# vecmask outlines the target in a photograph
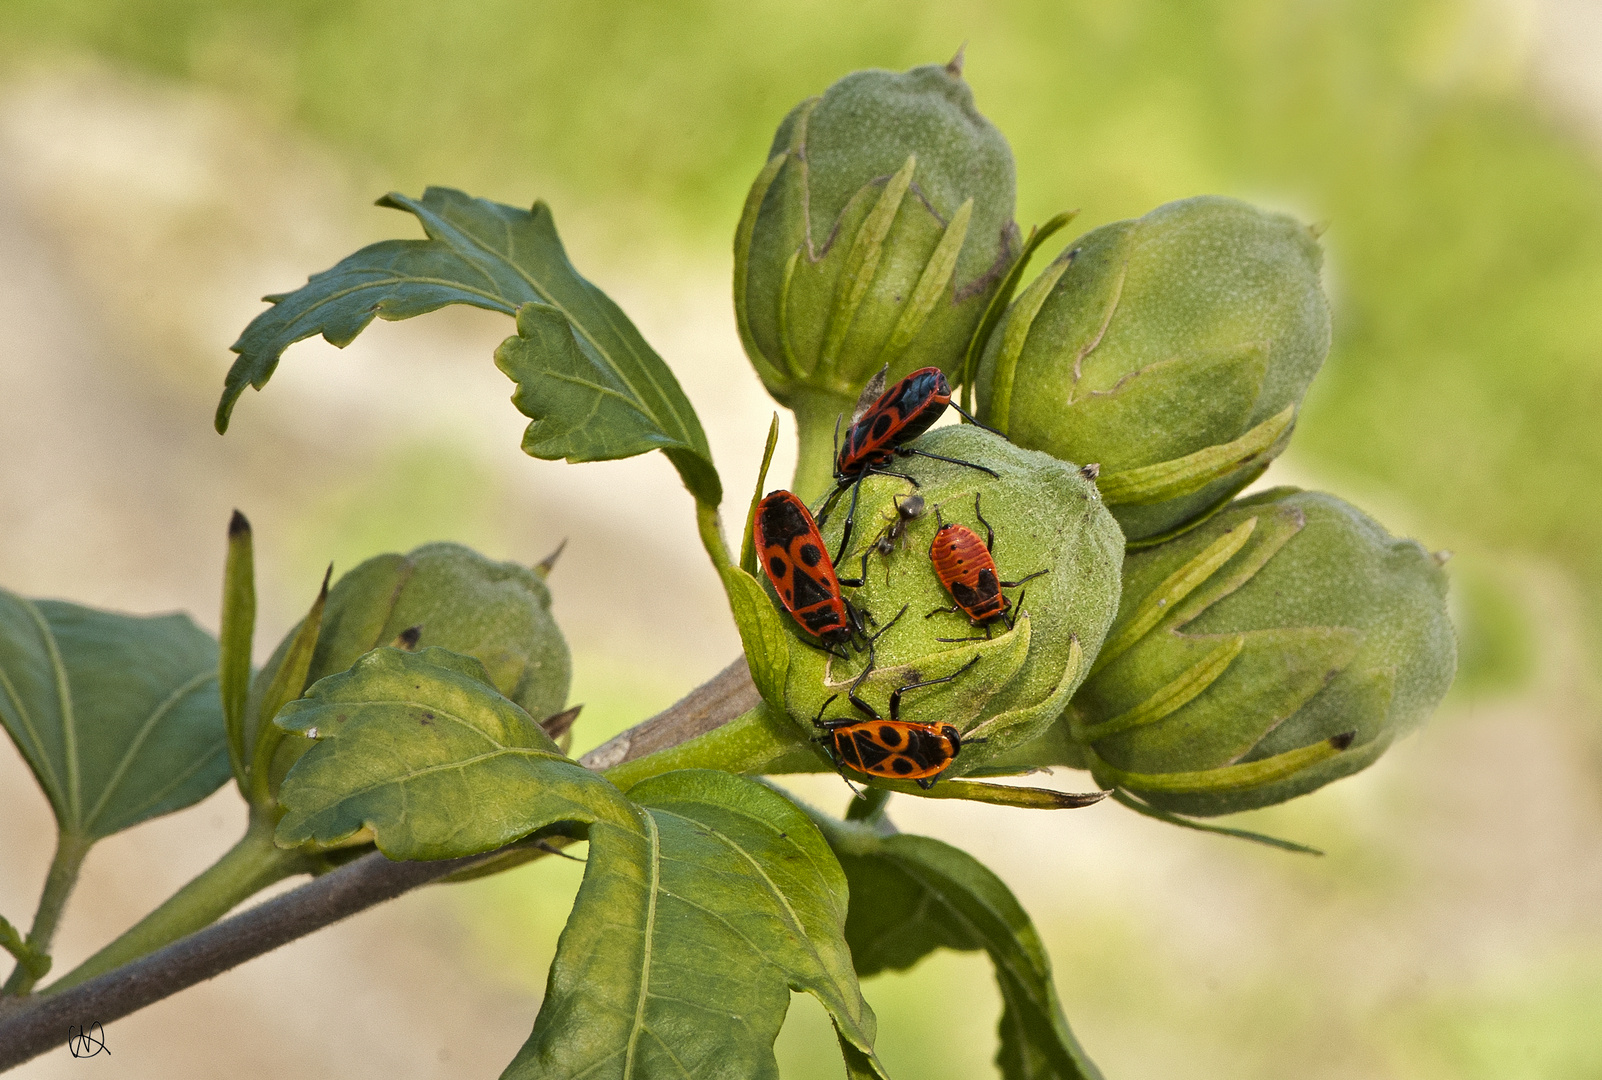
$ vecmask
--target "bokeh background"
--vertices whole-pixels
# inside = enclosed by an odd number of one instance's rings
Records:
[[[529,563],[571,539],[551,584],[575,654],[580,751],[663,706],[728,662],[738,646],[675,475],[661,457],[582,467],[529,460],[492,351],[510,322],[463,309],[372,329],[342,354],[318,340],[294,347],[267,393],[247,394],[225,439],[209,427],[230,344],[268,292],[289,290],[364,242],[416,233],[411,219],[370,206],[383,191],[446,184],[511,203],[550,200],[575,262],[629,310],[697,403],[732,499],[749,489],[771,407],[738,350],[729,298],[730,240],[743,196],[783,112],[852,68],[945,61],[963,41],[979,105],[1013,142],[1023,226],[1076,206],[1084,229],[1196,193],[1230,193],[1323,223],[1336,343],[1273,482],[1329,487],[1433,548],[1451,549],[1461,675],[1436,719],[1364,775],[1240,822],[1327,848],[1321,861],[1172,829],[1110,805],[1057,815],[898,799],[894,820],[972,850],[1006,879],[1041,926],[1071,1022],[1110,1078],[1577,1078],[1602,1076],[1602,620],[1602,7],[1593,0],[1073,0],[584,4],[526,0],[6,0],[0,7],[0,584],[22,592],[142,612],[183,609],[215,629],[226,517],[236,505],[256,524],[263,654],[309,604],[323,567],[442,538]],[[579,869],[564,862],[410,896],[111,1025],[100,1072],[128,1077],[493,1077],[527,1035]],[[59,938],[58,971],[85,957],[227,848],[244,822],[228,788],[196,808],[105,841],[91,857]],[[982,956],[939,954],[911,972],[869,981],[885,1061],[901,1077],[989,1076],[999,1003]],[[0,912],[27,920],[49,856],[49,813],[14,751],[0,748]],[[779,1046],[787,1078],[840,1075],[820,1009],[799,997]],[[29,1080],[81,1074],[64,1049],[20,1069]],[[795,785],[807,798],[843,806],[845,788],[826,776]]]

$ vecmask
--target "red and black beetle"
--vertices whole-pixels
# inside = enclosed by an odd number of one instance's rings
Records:
[[[834,475],[837,483],[817,517],[825,521],[835,502],[848,488],[853,492],[835,561],[843,557],[850,539],[861,482],[870,474],[902,477],[918,487],[916,478],[885,468],[895,457],[916,455],[967,466],[997,477],[994,471],[982,465],[917,449],[905,445],[928,431],[949,404],[972,423],[981,426],[974,418],[953,401],[949,383],[939,367],[926,367],[913,372],[885,391],[854,419],[837,451]]]
[[[901,698],[906,691],[952,681],[979,661],[977,655],[956,672],[941,678],[911,682],[892,692],[889,704],[890,719],[881,718],[873,707],[855,694],[867,672],[857,678],[848,692],[849,701],[868,718],[847,717],[824,720],[823,713],[838,695],[826,699],[813,723],[824,732],[814,740],[826,746],[837,768],[848,767],[867,776],[914,781],[926,790],[933,786],[939,775],[955,760],[965,742],[954,725],[905,721],[899,718]],[[969,740],[970,745],[985,741]]]
[[[961,612],[967,616],[973,626],[985,628],[985,638],[990,636],[992,624],[999,619],[1012,630],[1014,616],[1007,613],[1013,607],[1001,589],[1019,586],[1050,571],[1041,570],[1014,581],[1002,581],[993,556],[994,532],[980,512],[980,493],[975,494],[975,516],[988,532],[983,541],[974,531],[959,523],[945,523],[937,505],[936,514],[939,525],[930,549],[930,558],[938,577],[952,597],[954,606],[936,609],[926,614],[926,619],[936,614]]]
[[[803,630],[820,641],[827,652],[846,659],[846,649],[853,644],[869,652],[871,661],[873,640],[894,624],[895,620],[870,637],[863,624],[873,620],[843,597],[841,586],[861,586],[862,579],[839,579],[812,515],[803,502],[791,492],[782,489],[769,493],[759,504],[753,522],[753,541],[759,558],[782,603]]]

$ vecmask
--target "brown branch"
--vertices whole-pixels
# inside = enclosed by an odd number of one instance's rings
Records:
[[[188,936],[156,952],[66,990],[22,999],[0,999],[0,1071],[5,1071],[67,1042],[69,1028],[113,1021],[348,916],[446,876],[502,859],[519,847],[515,844],[495,851],[453,860],[396,862],[375,851],[284,894]],[[755,706],[758,697],[743,657],[670,707],[584,756],[580,763],[598,771],[686,741],[724,724]]]
[[[760,695],[751,679],[746,660],[742,655],[706,683],[692,691],[673,705],[584,755],[579,761],[584,767],[599,771],[687,741],[716,728],[755,707],[760,702]]]

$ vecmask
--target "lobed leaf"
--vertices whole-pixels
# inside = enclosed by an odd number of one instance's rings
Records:
[[[532,717],[497,691],[480,661],[435,647],[415,653],[382,647],[363,656],[349,671],[320,680],[303,697],[284,706],[274,721],[279,727],[317,740],[285,778],[278,796],[286,811],[275,836],[281,846],[338,846],[370,830],[379,849],[393,859],[445,859],[493,850],[554,822],[592,819],[595,807],[617,798],[612,786],[565,757]]]
[[[455,303],[518,315],[519,333],[498,350],[497,363],[520,385],[513,401],[532,419],[523,447],[536,457],[599,461],[664,448],[697,499],[716,506],[722,494],[701,425],[671,372],[617,305],[573,268],[557,234],[549,207],[540,201],[530,211],[475,198],[450,188],[430,187],[419,201],[392,192],[378,204],[416,214],[428,239],[386,241],[363,248],[293,292],[265,298],[275,306],[255,318],[232,347],[239,356],[228,373],[214,422],[222,432],[245,385],[264,388],[289,344],[319,334],[340,348],[352,341],[376,316],[393,322]]]
[[[826,822],[830,839],[849,882],[852,899],[846,934],[859,977],[908,968],[939,947],[990,954],[1004,1003],[997,1064],[1005,1080],[1101,1080],[1101,1074],[1081,1048],[1068,1025],[1055,990],[1047,954],[1029,918],[1000,879],[965,852],[930,838],[902,834],[883,836],[866,827]]]
[[[803,812],[778,793],[756,782],[716,771],[682,770],[643,781],[628,791],[636,805],[629,821],[599,821],[590,828],[588,866],[571,917],[561,937],[542,1008],[530,1038],[503,1077],[583,1076],[595,1080],[685,1077],[743,1080],[778,1077],[772,1046],[785,1016],[792,988],[814,994],[832,1015],[853,1076],[885,1076],[872,1051],[874,1016],[861,997],[844,936],[847,905],[846,879],[823,837]]]
[[[0,719],[47,795],[61,832],[94,841],[151,818],[194,804],[217,789],[231,775],[226,731],[218,689],[218,645],[184,614],[143,617],[100,611],[60,601],[32,601],[0,588]]]

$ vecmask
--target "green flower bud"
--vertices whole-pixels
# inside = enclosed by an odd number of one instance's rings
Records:
[[[452,543],[432,543],[404,555],[391,553],[370,558],[342,576],[330,591],[306,684],[346,670],[366,651],[398,643],[409,649],[438,646],[479,659],[485,666],[498,690],[540,721],[562,710],[572,677],[568,647],[551,614],[549,589],[536,571],[517,564],[490,560],[466,547]],[[257,700],[271,681],[296,633],[293,628],[252,683],[252,697]]]
[[[1101,465],[1100,492],[1132,544],[1159,541],[1205,518],[1258,476],[1287,443],[1301,399],[1327,353],[1330,337],[1329,311],[1319,281],[1321,253],[1313,232],[1292,219],[1222,197],[1199,197],[1166,204],[1140,219],[1109,224],[1084,235],[1017,297],[989,341],[975,382],[981,418],[1019,443],[1065,459]]]
[[[912,444],[930,452],[985,465],[999,473],[999,480],[965,466],[921,459],[917,472],[927,511],[907,525],[904,543],[885,553],[874,549],[874,538],[896,518],[895,496],[914,490],[905,480],[877,475],[863,482],[851,550],[836,568],[846,578],[865,568],[863,587],[847,592],[853,603],[886,629],[875,645],[876,666],[858,693],[888,719],[890,693],[905,684],[957,673],[977,655],[978,662],[949,683],[910,691],[902,702],[902,720],[953,724],[969,739],[987,740],[965,747],[947,775],[964,775],[998,754],[1036,736],[1057,718],[1093,662],[1116,609],[1124,541],[1091,482],[1072,466],[1044,454],[1019,448],[981,429],[967,425],[937,428]],[[1047,573],[1005,593],[1016,603],[1013,629],[993,623],[989,640],[959,612],[930,613],[953,604],[936,574],[929,554],[939,517],[987,535],[975,512],[975,494],[981,495],[982,515],[995,532],[993,555],[1004,581],[1043,571]],[[867,661],[860,653],[847,662],[810,647],[792,646],[785,690],[786,711],[811,737],[818,733],[812,722],[829,697],[839,694],[827,717],[860,716],[846,701],[846,690]],[[823,533],[832,553],[839,541],[845,514],[843,507],[828,520]]]
[[[1279,803],[1367,767],[1397,738],[1421,723],[1447,691],[1455,669],[1455,638],[1445,608],[1446,578],[1436,559],[1415,541],[1394,539],[1363,513],[1331,495],[1281,487],[1236,501],[1203,525],[1166,544],[1130,553],[1124,564],[1122,602],[1106,643],[1065,717],[1070,736],[1103,786],[1120,786],[1162,810],[1205,817]]]
[[[919,367],[937,366],[954,376],[977,324],[1018,251],[1014,164],[1006,139],[977,109],[955,60],[951,65],[925,65],[903,73],[874,70],[854,72],[792,110],[778,129],[766,165],[752,187],[736,234],[734,292],[739,329],[745,349],[770,393],[801,416],[816,415],[832,425],[875,371],[888,364],[892,381]]]

